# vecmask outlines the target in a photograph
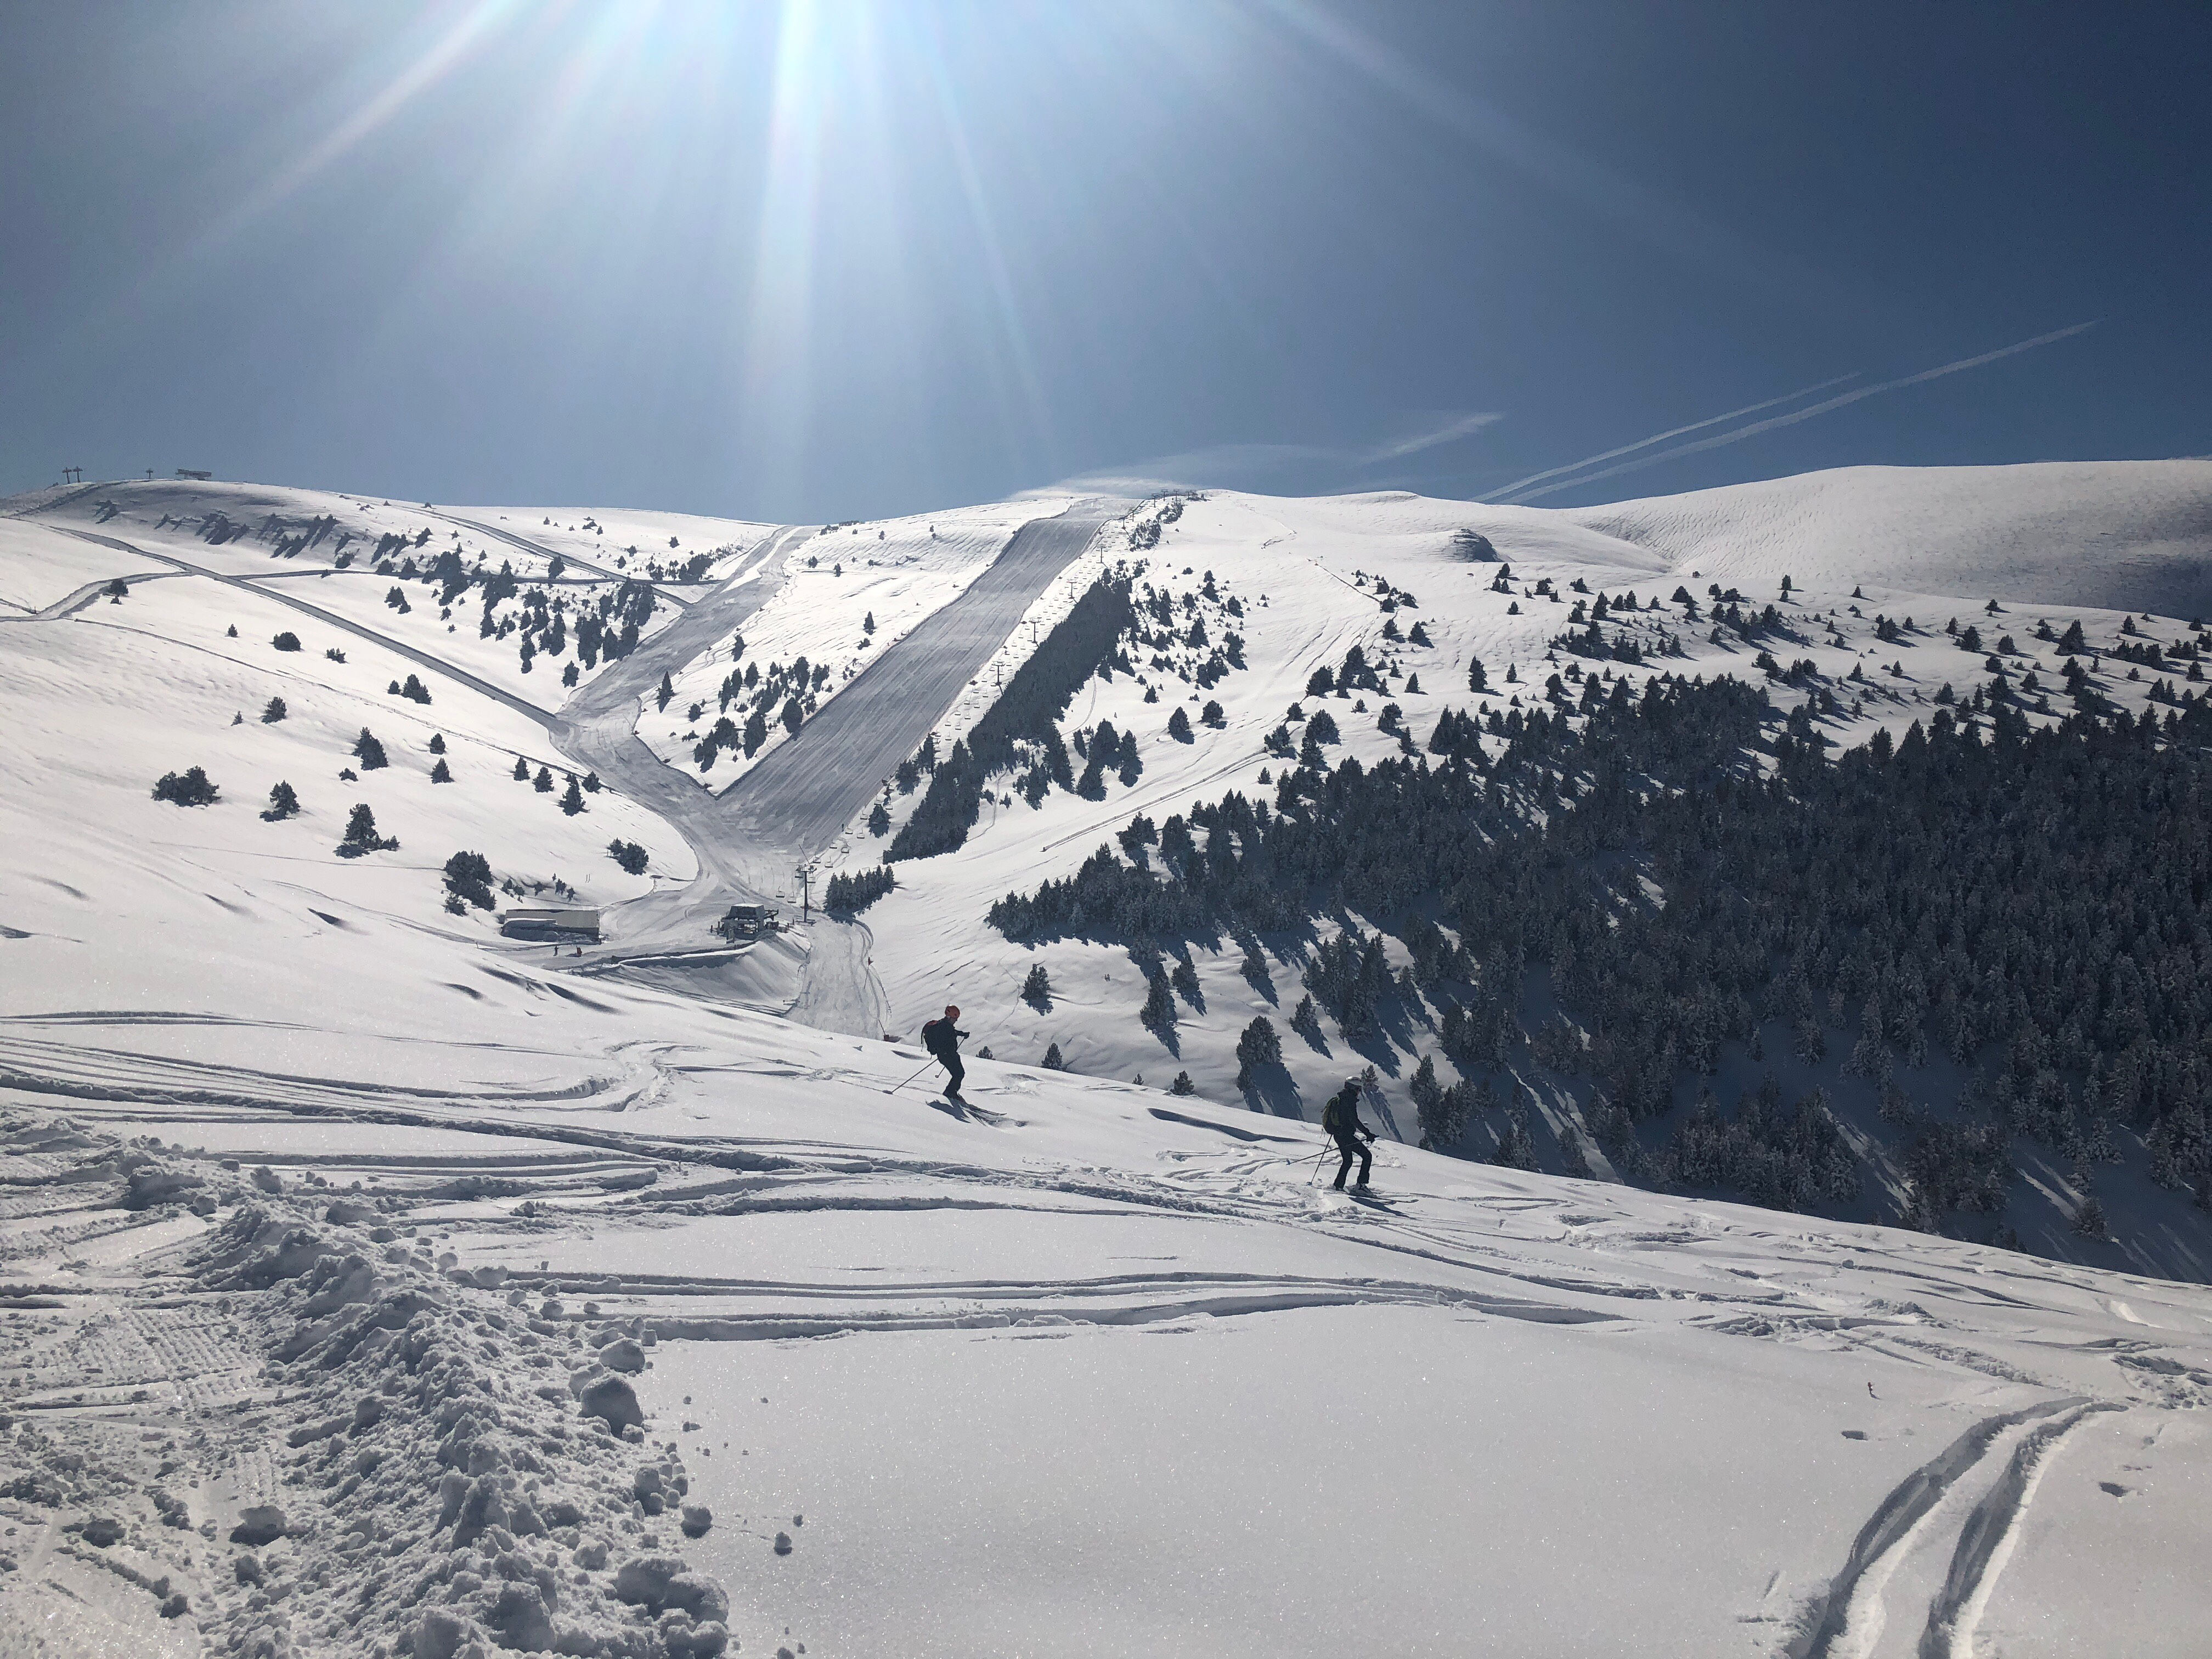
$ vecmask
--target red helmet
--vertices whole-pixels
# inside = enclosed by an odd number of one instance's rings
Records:
[[[957,1006],[947,1005],[945,1010],[945,1018],[957,1018],[961,1013]]]

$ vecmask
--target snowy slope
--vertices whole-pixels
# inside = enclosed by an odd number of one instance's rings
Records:
[[[1323,1014],[1321,1042],[1284,1038],[1291,1093],[1262,1101],[1236,1090],[1236,1038],[1256,1014],[1281,1024],[1298,998],[1305,941],[1269,939],[1270,979],[1249,979],[1239,944],[1225,938],[1191,952],[1202,995],[1180,1001],[1176,1028],[1163,1036],[1139,1022],[1145,977],[1120,945],[1062,939],[1030,945],[1007,939],[982,920],[993,900],[1072,872],[1140,811],[1157,821],[1233,789],[1264,801],[1285,763],[1262,744],[1294,701],[1331,710],[1343,737],[1324,752],[1372,763],[1404,750],[1379,725],[1384,698],[1373,693],[1304,697],[1309,677],[1357,645],[1381,665],[1406,728],[1424,745],[1443,709],[1499,709],[1575,659],[1547,651],[1583,584],[1590,592],[1638,593],[1642,638],[1674,637],[1686,655],[1604,667],[1636,683],[1657,673],[1734,674],[1768,682],[1740,641],[1715,646],[1668,596],[1688,586],[1703,605],[1714,573],[1699,565],[1655,571],[1653,556],[1618,539],[1594,544],[1587,528],[1523,535],[1516,525],[1538,509],[1491,510],[1405,495],[1294,501],[1214,492],[1170,525],[1139,580],[1194,597],[1207,571],[1243,599],[1246,668],[1204,692],[1171,670],[1090,682],[1066,714],[1069,731],[1105,720],[1139,737],[1145,771],[1133,785],[1109,782],[1100,802],[1055,790],[1035,808],[1001,789],[960,854],[896,866],[900,888],[866,913],[892,1030],[911,1032],[949,1000],[969,1011],[963,1024],[999,1056],[1036,1062],[1054,1043],[1073,1070],[1159,1085],[1185,1072],[1205,1097],[1310,1117],[1347,1075],[1379,1062],[1379,1108],[1405,1139],[1419,1137],[1407,1090],[1416,1054],[1357,1050]],[[2033,634],[2078,621],[2100,646],[2120,641],[2123,624],[2169,644],[2197,637],[2172,618],[2136,625],[2123,612],[2039,603],[1987,612],[1988,593],[1860,587],[1846,567],[1801,557],[1785,617],[1814,643],[1787,648],[1856,697],[1856,711],[1821,722],[1832,741],[1849,746],[1929,718],[1948,687],[1964,692],[1986,673],[1983,657],[1960,650],[1943,626],[1980,623],[1990,646],[2014,638],[2008,671],[2056,688],[2058,661]],[[2039,1250],[2200,1278],[2212,1275],[2212,1238],[2186,1200],[2130,1175],[2121,1185],[2142,1225],[2124,1248],[2085,1245],[2067,1227],[2076,1190],[2063,1170],[2043,1169],[2005,1220]],[[1566,1168],[1560,1139],[1571,1129],[1587,1141],[1588,1084],[1532,1074],[1540,1166]],[[1514,572],[1510,594],[1491,591],[1498,564],[1465,562],[1451,542],[1461,526],[1481,528]],[[1881,1140],[1870,1084],[1823,1076],[1845,1117]],[[2161,678],[2116,665],[2101,685],[2115,703],[2139,713]],[[1040,1007],[1015,994],[1031,966],[1046,967],[1054,995]],[[1167,738],[1166,717],[1178,702],[1194,720],[1192,743]],[[860,868],[884,844],[854,830],[847,867]],[[1419,619],[1434,643],[1425,648],[1383,636],[1394,617],[1402,633]],[[1768,1044],[1786,1085],[1806,1088],[1779,1037]],[[1377,578],[1416,603],[1389,614],[1376,605]],[[1889,643],[1875,637],[1880,617],[1911,621],[1914,630]],[[1784,713],[1808,694],[1774,680],[1769,695]],[[1468,692],[1471,659],[1484,663],[1493,696]],[[1895,1180],[1869,1188],[1870,1204],[1895,1203]],[[1195,722],[1207,700],[1224,708],[1218,730]],[[1778,599],[1777,586],[1745,591],[1753,607]],[[919,796],[892,799],[894,831]],[[1494,1141],[1496,1127],[1476,1130],[1472,1152]],[[1453,1068],[1419,1032],[1445,1080]],[[1559,599],[1534,597],[1541,580]]]
[[[639,733],[663,762],[721,791],[778,747],[789,735],[781,720],[766,720],[766,741],[750,756],[741,748],[720,750],[703,769],[696,753],[700,737],[732,708],[719,694],[730,676],[805,659],[812,670],[830,669],[811,701],[816,712],[878,656],[965,590],[993,562],[1020,525],[1066,507],[1064,501],[996,504],[907,519],[838,526],[807,544],[803,560],[787,565],[784,586],[734,629],[702,652],[672,681],[673,700],[665,710],[656,703],[640,718]],[[740,726],[744,716],[741,699],[733,699]]]
[[[15,1014],[2,1033],[9,1132],[27,1182],[8,1196],[12,1431],[0,1438],[19,1571],[0,1582],[0,1617],[21,1652],[63,1652],[157,1640],[157,1577],[214,1647],[277,1630],[304,1649],[368,1652],[397,1637],[527,1628],[501,1579],[550,1572],[559,1627],[605,1639],[641,1626],[618,1598],[625,1562],[674,1553],[722,1587],[728,1631],[754,1650],[872,1653],[1914,1652],[1929,1628],[2013,1652],[2188,1652],[2209,1445],[2195,1426],[2212,1394],[2208,1293],[1971,1247],[1389,1152],[1382,1207],[1352,1206],[1309,1184],[1315,1132],[1136,1089],[981,1063],[966,1121],[894,1086],[918,1054],[619,988],[552,998],[542,972],[493,978],[467,947],[364,915],[345,1007],[198,972],[160,940],[138,984],[108,988],[103,1014]],[[380,1276],[329,1319],[235,1277],[234,1239],[274,1219],[308,1224]],[[534,1518],[471,1542],[440,1519],[440,1451],[471,1399],[483,1480],[527,1480]],[[413,1287],[465,1352],[471,1384],[392,1347],[335,1358],[317,1343]],[[627,1446],[581,1424],[566,1376],[623,1334],[644,1338],[643,1432]],[[209,1209],[113,1209],[133,1137],[136,1161]],[[644,1467],[712,1512],[696,1540],[631,1498]],[[61,894],[30,905],[32,968],[64,958],[49,930],[91,909]],[[279,1504],[289,1537],[250,1550],[230,1532],[259,1503]],[[278,929],[222,910],[217,939],[273,944]],[[319,1424],[377,1396],[382,1420],[331,1437]],[[69,1529],[102,1516],[125,1534],[103,1549]],[[374,1205],[366,1223],[321,1218],[349,1194]],[[153,1512],[155,1491],[184,1504],[180,1531]],[[36,1156],[65,1113],[82,1137]],[[1353,1562],[1360,1594],[1316,1595]]]
[[[1239,969],[1240,948],[1198,952],[1170,1048],[1136,1018],[1144,985],[1125,951],[1079,940],[1030,951],[982,922],[989,902],[1073,868],[1139,810],[1158,820],[1285,763],[1264,744],[1290,704],[1334,718],[1330,757],[1399,753],[1382,694],[1313,696],[1308,678],[1359,644],[1424,741],[1443,708],[1477,707],[1468,663],[1486,665],[1494,705],[1540,688],[1576,582],[1640,597],[1634,627],[1681,643],[1672,672],[1755,673],[1747,652],[1712,644],[1668,596],[1741,584],[1767,603],[1783,560],[1803,650],[1862,702],[1830,734],[1848,743],[1927,717],[1943,684],[1984,672],[1941,630],[1957,618],[2017,635],[2014,672],[2055,675],[2031,630],[2078,619],[2100,644],[2122,614],[1974,581],[1889,584],[1761,538],[1759,525],[1662,546],[1646,523],[1390,496],[1303,501],[1214,494],[1132,545],[1157,503],[1114,527],[1035,606],[939,724],[950,743],[1092,573],[1126,560],[1169,598],[1174,641],[1132,647],[1133,672],[1087,682],[1065,729],[1135,732],[1143,765],[1101,801],[1054,788],[1033,808],[1000,779],[959,853],[898,866],[899,889],[854,922],[776,940],[811,1014],[865,1007],[910,1034],[948,996],[998,1060],[975,1060],[963,1115],[926,1093],[926,1057],[890,1044],[768,1017],[708,994],[743,981],[750,951],[635,973],[500,940],[480,910],[449,913],[439,871],[452,852],[475,849],[526,893],[556,879],[620,917],[671,896],[659,939],[689,927],[677,885],[736,858],[710,821],[657,815],[610,788],[575,815],[510,774],[517,757],[562,773],[544,725],[550,675],[462,656],[417,583],[410,615],[381,602],[391,579],[136,581],[118,605],[98,591],[161,566],[76,529],[236,576],[331,567],[328,539],[289,558],[173,526],[179,498],[0,520],[0,1653],[466,1650],[470,1642],[622,1653],[710,1651],[715,1626],[760,1653],[2191,1652],[2212,1403],[2212,1295],[2130,1267],[2204,1279],[2202,1227],[2172,1194],[2107,1188],[2146,1221],[2128,1249],[2014,1218],[2045,1258],[1849,1223],[1527,1174],[1391,1145],[1410,1054],[1382,1079],[1378,1207],[1311,1184],[1317,1133],[1300,1119],[1361,1062],[1324,1016],[1323,1045],[1285,1041],[1294,1095],[1251,1112],[1233,1085],[1237,1033],[1299,994],[1296,963],[1271,947],[1267,990]],[[357,522],[526,562],[458,520],[501,525],[567,561],[678,535],[682,553],[744,546],[711,576],[748,568],[764,528],[550,509],[437,509],[259,491],[267,514]],[[580,1416],[577,1392],[627,1364],[647,1417],[617,1437]],[[265,590],[362,586],[344,615],[392,644],[325,625]],[[1571,1081],[1539,1078],[1540,1161],[1582,1103]],[[206,807],[149,798],[154,779],[194,763],[222,787]],[[356,802],[401,846],[353,860],[334,844]],[[1511,593],[1453,551],[1462,528],[1486,533],[1512,565]],[[1184,679],[1234,626],[1246,665],[1203,690]],[[650,639],[717,590],[665,583]],[[689,1540],[663,1500],[679,1478],[712,1525]],[[362,726],[391,764],[338,777]],[[266,1542],[231,1541],[251,1507],[283,1509]],[[647,848],[648,873],[629,877],[605,854],[611,837]],[[258,815],[278,778],[306,811],[276,823]],[[2107,695],[2143,707],[2152,677],[2106,676]],[[857,821],[845,868],[872,865],[883,843]],[[1033,961],[1054,992],[1039,1011],[1016,989]],[[433,784],[429,738],[442,737],[455,781]],[[2180,640],[2172,611],[2141,617],[2141,635]],[[1874,637],[1876,612],[1917,621],[1894,642]],[[385,689],[423,671],[425,707]],[[1035,1069],[1049,1042],[1078,1073]]]
[[[2027,603],[2153,612],[2181,618],[2212,615],[2212,460],[2044,463],[2004,466],[1931,468],[1855,467],[1560,513],[1560,519],[1655,554],[1677,572],[1695,567],[1722,581],[1771,587],[1784,574],[1829,586],[1843,579],[1911,592],[1998,595]]]
[[[11,719],[8,788],[0,807],[19,882],[57,878],[57,859],[82,859],[121,926],[200,934],[210,904],[192,885],[203,870],[268,878],[329,901],[341,914],[356,907],[477,937],[491,933],[489,913],[445,914],[439,869],[456,850],[486,851],[499,875],[531,888],[561,878],[589,902],[611,902],[651,890],[656,875],[625,875],[604,850],[613,838],[646,845],[657,877],[689,879],[694,863],[683,841],[656,817],[605,790],[588,795],[584,813],[564,814],[555,794],[512,777],[516,763],[558,775],[564,763],[540,727],[504,704],[441,684],[428,706],[388,695],[386,685],[414,667],[409,660],[349,639],[343,665],[309,652],[273,652],[267,641],[294,617],[271,600],[183,579],[137,587],[120,604],[102,599],[68,622],[11,624],[0,648],[0,690]],[[222,792],[215,805],[184,810],[149,798],[155,779],[200,765]],[[336,848],[356,804],[370,805],[380,835],[400,840],[398,850],[345,860]],[[270,823],[259,817],[277,782],[289,782],[301,804],[298,817]],[[113,966],[97,938],[81,938],[89,998]],[[389,764],[368,770],[354,751],[362,730],[377,738]],[[432,739],[442,738],[452,783],[433,783]],[[161,894],[177,895],[191,908],[177,915]],[[283,719],[264,720],[272,698],[283,701]]]
[[[591,514],[555,531],[523,509],[442,509],[324,492],[241,484],[124,481],[79,493],[54,507],[19,497],[12,524],[40,523],[98,545],[119,544],[139,568],[209,573],[234,584],[250,583],[310,618],[315,652],[345,644],[340,634],[380,635],[496,687],[507,696],[549,714],[559,708],[573,687],[612,661],[603,654],[586,670],[574,630],[565,627],[557,649],[540,638],[537,661],[520,648],[514,625],[533,598],[579,618],[604,599],[611,604],[627,577],[646,583],[649,560],[711,554],[710,580],[727,576],[770,527],[678,515],[606,515],[605,525],[650,537],[673,521],[696,540],[680,553],[647,544],[636,556],[601,538]],[[481,583],[441,606],[440,585],[427,574],[433,561],[450,550],[468,570],[511,571],[517,590],[502,608],[494,605],[499,632],[485,635]],[[640,634],[648,638],[708,590],[702,585],[655,579]]]

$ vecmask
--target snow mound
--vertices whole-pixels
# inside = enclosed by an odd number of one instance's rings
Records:
[[[550,1303],[535,1315],[507,1305],[398,1233],[386,1208],[361,1200],[324,1207],[309,1194],[271,1199],[228,1164],[202,1176],[173,1156],[94,1142],[75,1169],[49,1170],[51,1191],[99,1194],[125,1161],[202,1186],[222,1205],[223,1218],[173,1270],[172,1290],[212,1303],[234,1321],[232,1344],[261,1362],[263,1386],[193,1426],[191,1443],[150,1470],[115,1446],[65,1450],[68,1420],[0,1442],[0,1474],[10,1516],[40,1532],[51,1510],[100,1505],[76,1529],[112,1572],[148,1594],[106,1608],[116,1623],[150,1607],[160,1619],[188,1618],[212,1649],[270,1658],[313,1651],[465,1655],[498,1648],[623,1659],[712,1659],[727,1646],[726,1592],[665,1549],[651,1521],[688,1493],[690,1480],[673,1448],[647,1446],[630,1386],[596,1373],[589,1358],[607,1327]],[[166,1478],[184,1468],[268,1464],[273,1447],[282,1498],[210,1508],[198,1476],[180,1492]],[[9,1149],[58,1145],[53,1122],[6,1124]],[[611,1382],[629,1404],[619,1425],[594,1415]],[[544,1385],[574,1367],[570,1387]]]

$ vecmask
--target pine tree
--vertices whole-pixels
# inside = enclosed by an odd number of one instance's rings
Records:
[[[1055,1042],[1049,1044],[1042,1063],[1042,1068],[1056,1071],[1063,1071],[1066,1069],[1059,1045]]]
[[[1179,1071],[1170,1085],[1169,1092],[1173,1096],[1188,1097],[1196,1095],[1196,1089],[1187,1071]]]
[[[1489,690],[1485,667],[1479,658],[1471,657],[1469,661],[1468,688],[1471,692],[1487,693]]]
[[[657,708],[661,712],[665,712],[668,705],[674,698],[676,695],[670,673],[665,672],[656,696]]]
[[[1279,1038],[1269,1019],[1264,1014],[1254,1017],[1239,1037],[1236,1050],[1239,1066],[1236,1085],[1241,1091],[1251,1086],[1254,1071],[1260,1066],[1279,1064],[1282,1056]]]
[[[1188,743],[1194,741],[1194,736],[1188,717],[1183,705],[1178,704],[1171,713],[1167,724],[1167,734],[1176,741]]]
[[[447,761],[441,756],[436,761],[430,773],[430,781],[435,784],[451,783],[453,780]]]
[[[1571,1126],[1564,1129],[1561,1138],[1564,1173],[1571,1177],[1587,1180],[1594,1178],[1594,1172],[1589,1161],[1583,1139],[1578,1131]]]
[[[362,771],[382,769],[389,764],[383,746],[366,726],[361,731],[351,752],[360,761]]]
[[[1176,1016],[1167,976],[1154,964],[1148,976],[1148,992],[1140,1017],[1145,1024],[1156,1030],[1163,1029],[1172,1024]]]
[[[873,805],[866,820],[868,830],[872,836],[879,837],[888,833],[890,823],[890,815],[884,803],[879,799]]]
[[[560,806],[564,814],[573,817],[586,811],[578,779],[572,775],[568,777],[566,790],[562,798]]]
[[[289,711],[284,699],[281,696],[272,696],[266,704],[260,718],[264,723],[276,723],[287,718]]]
[[[1516,1103],[1509,1112],[1507,1127],[1492,1161],[1500,1166],[1533,1171],[1536,1167],[1534,1143],[1523,1109]]]
[[[400,846],[397,839],[380,836],[373,811],[366,801],[354,805],[344,836],[337,849],[340,856],[351,858],[381,850],[395,850]]]
[[[433,755],[442,756],[447,753],[447,746],[442,734],[434,733],[428,741],[428,749]]]
[[[514,780],[520,781],[528,781],[531,775],[525,758],[518,754],[512,775]]]
[[[1313,999],[1310,994],[1303,996],[1295,1009],[1289,1022],[1291,1028],[1310,1041],[1317,1042],[1322,1040],[1322,1031]]]
[[[1422,1130],[1421,1146],[1431,1150],[1445,1150],[1457,1143],[1480,1105],[1480,1097],[1474,1086],[1462,1079],[1440,1091],[1433,1105],[1419,1109],[1419,1117]]]
[[[1188,959],[1178,959],[1170,975],[1170,982],[1174,990],[1181,994],[1186,1000],[1195,1005],[1200,997],[1200,987],[1194,965]]]
[[[1085,799],[1103,800],[1106,793],[1104,782],[1104,757],[1102,748],[1093,744],[1085,768],[1076,784],[1075,793]]]
[[[443,874],[446,889],[455,897],[485,910],[494,909],[495,902],[491,886],[492,870],[487,859],[480,853],[465,851],[454,853],[444,865]]]
[[[281,781],[273,786],[270,793],[270,805],[260,815],[264,821],[280,821],[296,816],[301,810],[296,793],[289,782]]]
[[[534,788],[539,793],[552,793],[555,787],[549,766],[542,763],[532,781]]]
[[[1410,1097],[1425,1122],[1443,1097],[1443,1089],[1437,1080],[1432,1055],[1423,1054],[1409,1082],[1408,1090]]]
[[[151,793],[153,799],[169,801],[181,806],[197,806],[212,804],[218,799],[218,787],[210,780],[203,768],[195,764],[181,775],[174,773],[165,774],[155,785]]]
[[[1049,1006],[1050,989],[1048,971],[1042,963],[1036,963],[1030,968],[1021,988],[1020,995],[1024,1000],[1042,1010]]]

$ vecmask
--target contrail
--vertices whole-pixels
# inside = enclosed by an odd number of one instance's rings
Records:
[[[2074,336],[2098,325],[2098,318],[1970,357],[1845,393],[1810,406],[1620,464],[1562,483],[1528,491],[1523,500],[1530,500],[1686,454],[1711,449],[1810,418],[1869,397],[1969,369]]]
[[[1855,373],[1833,378],[1799,390],[1677,428],[1571,463],[1534,473],[1491,492],[1490,499],[1501,501],[1531,484],[1608,460],[1702,428],[1808,396],[1858,376]]]
[[[1465,437],[1504,418],[1497,412],[1479,412],[1458,416],[1427,431],[1376,447],[1357,458],[1358,465],[1370,465],[1404,457]]]

